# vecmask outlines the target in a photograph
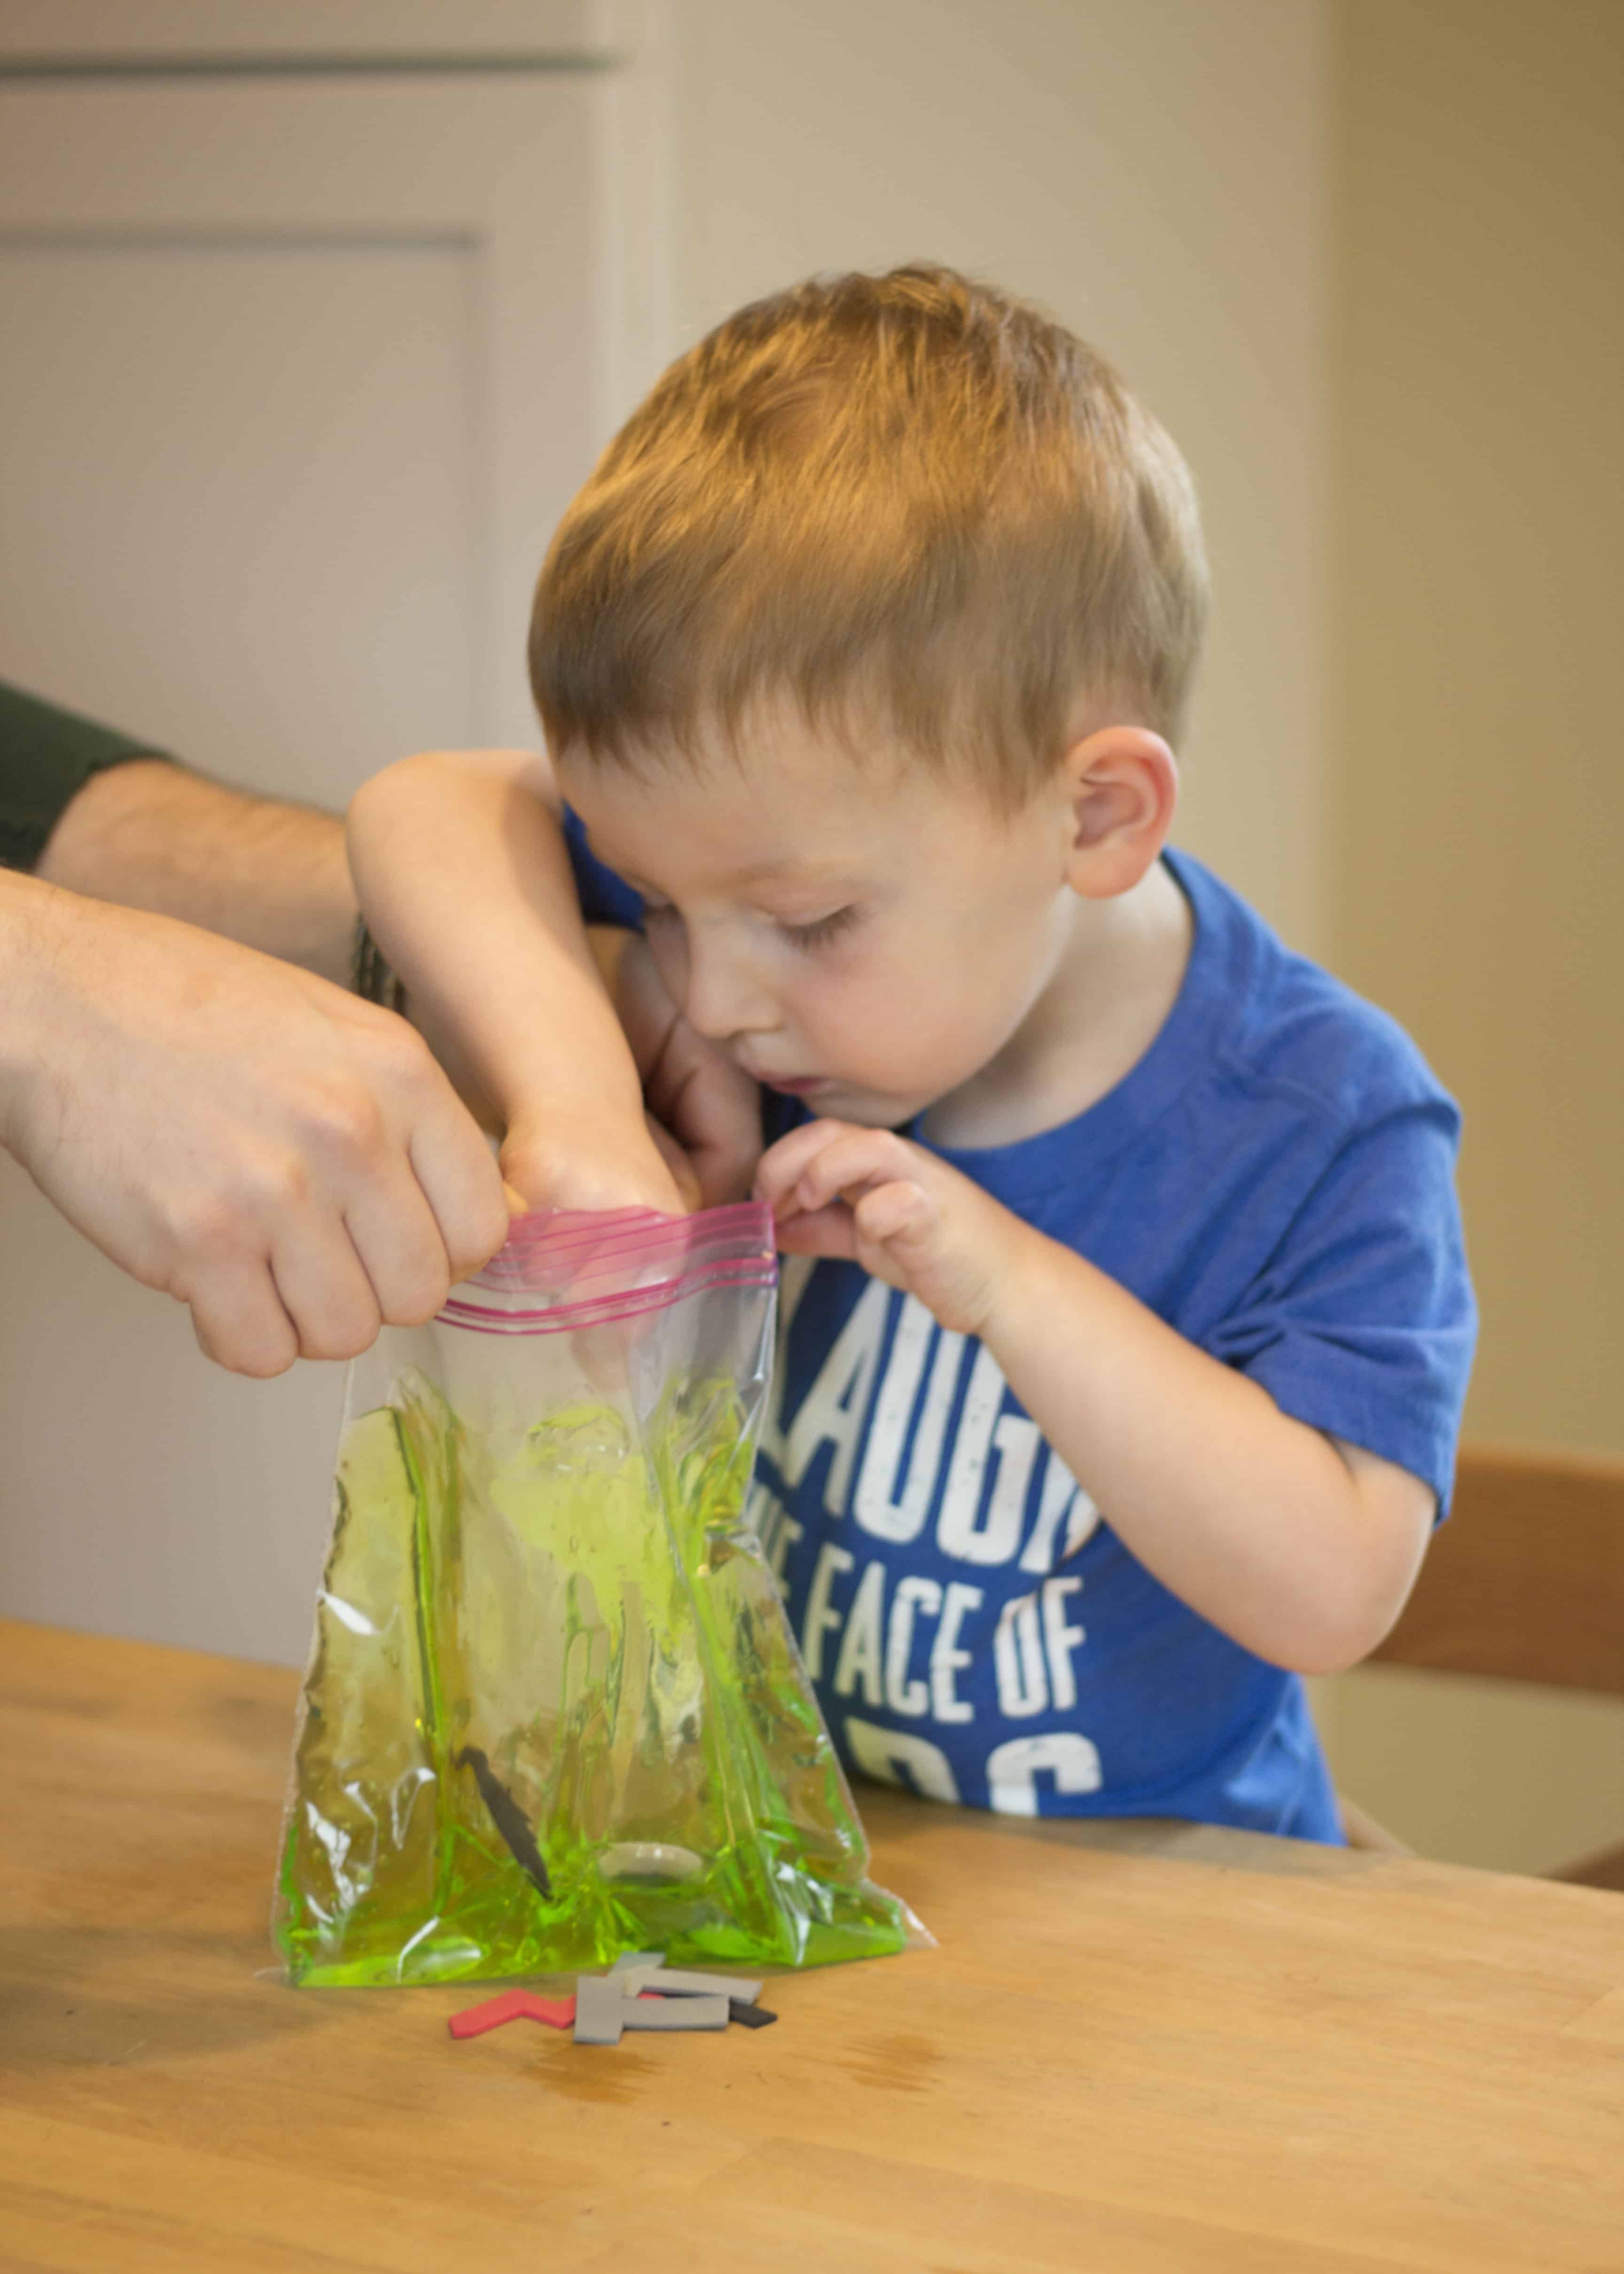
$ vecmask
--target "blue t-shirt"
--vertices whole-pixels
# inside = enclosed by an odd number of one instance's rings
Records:
[[[1169,1815],[1335,1841],[1342,1834],[1301,1681],[1236,1644],[1149,1574],[1040,1434],[979,1341],[942,1329],[921,1304],[845,1262],[786,1263],[778,1364],[755,1492],[756,1518],[831,1731],[850,1766],[943,1798],[1021,1815]],[[1263,1384],[1284,1412],[1404,1466],[1447,1501],[1476,1324],[1453,1180],[1459,1114],[1402,1029],[1282,943],[1238,897],[1193,858],[1169,852],[1165,861],[1194,911],[1192,953],[1176,1005],[1147,1054],[1115,1089],[1069,1123],[1009,1146],[931,1148],[1028,1223],[1089,1259],[1199,1347]],[[571,842],[585,911],[600,921],[637,922],[637,899],[593,860],[577,828]]]

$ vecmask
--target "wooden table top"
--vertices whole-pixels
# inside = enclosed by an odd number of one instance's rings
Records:
[[[456,2044],[443,2024],[481,1991],[290,1992],[273,1977],[266,1921],[297,1678],[274,1668],[0,1622],[0,2269],[91,2274],[627,2274],[640,2267],[736,2274],[1364,2274],[1393,2268],[1495,2274],[1624,2270],[1624,1900],[1608,1894],[1179,1826],[1012,1824],[872,1790],[862,1796],[880,1879],[906,1895],[940,1939],[935,1950],[773,1981],[774,2029],[640,2039],[597,2052],[527,2023]]]

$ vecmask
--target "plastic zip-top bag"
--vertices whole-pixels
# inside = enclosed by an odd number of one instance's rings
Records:
[[[280,1870],[274,1931],[291,1982],[325,1985],[408,1984],[594,1968],[630,1949],[751,1965],[799,1966],[895,1951],[920,1931],[904,1905],[870,1883],[862,1828],[744,1506],[771,1354],[776,1266],[769,1210],[749,1203],[673,1218],[642,1210],[521,1218],[503,1251],[422,1329],[389,1329],[352,1369],[335,1480],[334,1523],[301,1703]]]

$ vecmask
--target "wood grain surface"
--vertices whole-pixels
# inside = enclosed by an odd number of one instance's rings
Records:
[[[1172,1825],[1023,1826],[865,1790],[877,1874],[908,1898],[939,1939],[936,1949],[769,1983],[778,2026],[590,2050],[526,2024],[455,2044],[444,2022],[477,1991],[290,1992],[272,1977],[266,1924],[296,1678],[283,1670],[0,1623],[0,2266],[9,2274],[560,2274],[643,2268],[731,2274],[1354,2274],[1397,2268],[1478,2274],[1611,2274],[1624,2268],[1624,1903],[1606,1894]]]

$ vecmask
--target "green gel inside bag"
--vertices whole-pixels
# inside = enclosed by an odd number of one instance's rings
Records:
[[[861,1825],[746,1509],[771,1332],[771,1224],[753,1205],[673,1220],[642,1212],[528,1219],[495,1265],[430,1329],[390,1331],[355,1369],[335,1479],[334,1525],[303,1695],[280,1866],[274,1931],[290,1982],[323,1986],[409,1984],[596,1969],[626,1950],[659,1949],[680,1961],[784,1968],[893,1952],[923,1934],[901,1901],[872,1885]]]

